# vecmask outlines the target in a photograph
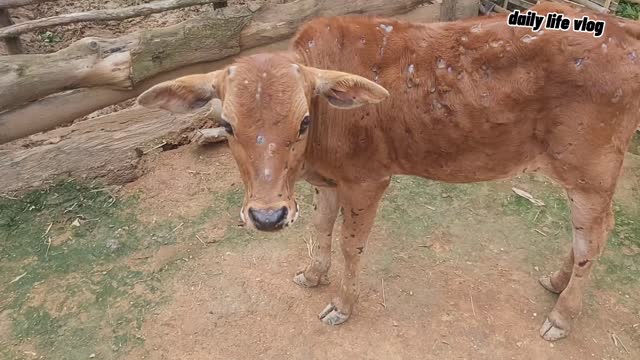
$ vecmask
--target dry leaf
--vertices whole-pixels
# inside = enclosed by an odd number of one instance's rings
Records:
[[[544,206],[544,202],[540,201],[542,200],[535,199],[532,195],[525,191],[517,188],[512,188],[513,191],[518,195],[524,198],[525,198],[534,204],[538,206]]]

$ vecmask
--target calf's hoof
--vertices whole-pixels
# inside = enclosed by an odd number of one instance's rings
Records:
[[[556,290],[552,284],[551,281],[551,276],[543,276],[539,278],[539,282],[542,287],[551,292],[557,294],[559,294],[563,291]]]
[[[349,317],[349,314],[345,314],[339,311],[336,306],[332,303],[328,304],[324,310],[319,314],[319,318],[324,324],[331,325],[339,325],[347,321]]]
[[[540,334],[545,340],[550,341],[554,341],[559,340],[568,336],[569,334],[569,326],[566,322],[562,321],[554,321],[551,313],[546,319],[544,323],[540,329]]]
[[[315,281],[308,280],[304,274],[304,271],[300,271],[293,277],[293,282],[299,286],[304,288],[308,288],[317,287],[317,286],[322,284],[323,285],[329,284],[329,280],[327,275],[326,274],[319,277],[318,281],[313,282]]]

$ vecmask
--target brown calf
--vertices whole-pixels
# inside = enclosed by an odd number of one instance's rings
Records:
[[[291,52],[243,57],[227,68],[207,74],[189,76],[157,85],[139,97],[139,105],[181,112],[203,106],[215,97],[223,101],[222,119],[229,134],[229,144],[247,190],[240,215],[247,225],[267,232],[289,226],[299,214],[293,191],[296,180],[303,179],[316,186],[313,222],[317,231],[313,261],[293,278],[299,286],[317,286],[329,271],[333,226],[340,208],[344,214],[341,243],[345,266],[338,294],[319,316],[327,324],[341,324],[349,318],[359,294],[359,264],[382,196],[393,175],[412,175],[452,183],[462,183],[504,179],[526,171],[540,171],[565,188],[570,202],[574,244],[561,269],[540,281],[545,288],[561,295],[539,332],[547,340],[561,339],[569,334],[571,320],[581,312],[584,286],[614,224],[612,198],[627,146],[640,118],[640,45],[637,28],[605,15],[588,13],[588,17],[607,20],[604,35],[546,29],[536,32],[507,26],[507,15],[433,24],[410,23],[378,18],[356,17],[317,18],[304,25],[293,40]],[[574,19],[585,14],[557,4],[545,3],[532,8],[540,14],[556,11]]]

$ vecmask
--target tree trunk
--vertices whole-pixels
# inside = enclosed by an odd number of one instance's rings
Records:
[[[96,10],[78,13],[66,14],[24,22],[0,29],[0,38],[5,38],[14,36],[44,28],[82,22],[90,22],[111,21],[128,19],[185,7],[215,3],[223,3],[227,0],[162,0],[140,5],[127,7],[116,9]]]

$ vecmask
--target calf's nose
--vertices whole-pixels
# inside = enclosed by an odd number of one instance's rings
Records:
[[[251,220],[257,229],[263,231],[271,231],[280,230],[284,226],[285,220],[288,214],[288,209],[285,207],[277,209],[259,209],[249,208],[248,213]]]

